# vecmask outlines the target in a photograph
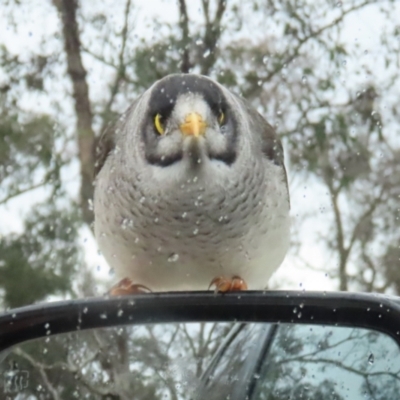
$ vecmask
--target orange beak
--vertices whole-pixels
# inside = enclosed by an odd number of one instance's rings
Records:
[[[201,116],[197,113],[189,113],[186,117],[184,122],[180,125],[180,129],[182,133],[183,134],[187,136],[192,135],[190,136],[199,137],[200,135],[204,136],[207,125],[203,120]]]

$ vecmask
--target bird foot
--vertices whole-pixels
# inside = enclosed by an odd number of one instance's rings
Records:
[[[241,291],[246,290],[248,289],[247,285],[243,279],[238,276],[233,276],[232,278],[228,278],[223,276],[220,276],[213,279],[209,286],[209,289],[215,286],[215,293],[222,292],[222,293],[236,291]]]
[[[108,295],[113,296],[122,296],[134,294],[146,293],[150,293],[151,291],[149,288],[143,285],[139,284],[134,284],[131,279],[127,278],[124,278],[116,284],[108,291]]]

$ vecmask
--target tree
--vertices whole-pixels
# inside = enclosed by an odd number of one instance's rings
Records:
[[[311,202],[312,210],[292,204],[300,217],[294,220],[295,233],[293,251],[299,261],[305,253],[301,245],[301,220],[311,221],[318,201],[321,205],[320,232],[316,232],[320,245],[332,260],[327,271],[341,290],[396,291],[400,284],[397,250],[400,242],[397,226],[399,215],[399,147],[397,139],[398,117],[396,105],[391,96],[398,81],[398,43],[389,39],[395,37],[398,27],[392,18],[398,5],[392,2],[383,3],[356,0],[335,6],[329,3],[305,3],[299,8],[293,0],[282,2],[254,0],[250,9],[238,2],[200,1],[198,10],[184,0],[176,2],[176,23],[162,24],[158,17],[147,19],[146,29],[138,30],[140,11],[136,2],[128,0],[116,6],[105,3],[91,9],[77,1],[54,0],[52,4],[44,1],[41,5],[8,3],[4,10],[9,25],[19,36],[29,15],[36,12],[43,20],[60,21],[56,37],[38,29],[38,44],[15,53],[7,40],[1,45],[0,60],[4,77],[1,84],[0,119],[1,190],[0,206],[14,208],[24,198],[41,199],[27,202],[21,223],[28,218],[18,234],[4,227],[0,271],[4,277],[1,283],[4,299],[9,306],[11,293],[19,286],[11,283],[11,253],[30,254],[27,232],[33,226],[27,215],[32,207],[42,202],[40,219],[54,212],[71,216],[60,220],[67,225],[55,231],[66,232],[70,223],[80,232],[92,222],[91,200],[93,195],[92,178],[96,140],[101,131],[140,93],[156,80],[169,73],[183,71],[206,73],[248,98],[275,126],[285,142],[291,167],[292,197],[296,196],[295,186],[301,182],[325,192],[328,197]],[[350,42],[343,31],[349,28],[349,19],[366,12],[373,12],[385,22],[378,35],[381,61],[376,67],[364,44]],[[57,285],[49,285],[36,296],[17,296],[21,305],[61,290]],[[247,33],[252,26],[259,26],[268,20],[268,28],[252,36]],[[86,276],[92,272],[83,263],[73,273]],[[62,240],[61,235],[55,238],[43,237],[43,248],[51,248],[51,240]],[[77,242],[73,249],[75,259],[83,260],[81,247]],[[76,296],[78,289],[64,284],[62,290]],[[304,265],[314,264],[309,254],[304,261]],[[79,190],[71,186],[71,179],[79,183]],[[21,265],[29,266],[30,260],[21,258]]]
[[[177,17],[167,23],[157,14],[146,14],[142,2],[134,1],[93,3],[75,0],[43,0],[39,3],[7,1],[0,10],[8,30],[0,42],[0,214],[0,294],[3,307],[13,307],[47,299],[54,295],[65,298],[93,294],[101,283],[95,277],[94,267],[86,262],[81,235],[89,236],[92,219],[94,152],[96,140],[108,124],[127,108],[130,102],[156,80],[172,72],[195,72],[209,75],[250,100],[275,127],[285,142],[290,170],[293,213],[300,215],[294,219],[293,253],[298,263],[308,268],[320,270],[304,245],[305,236],[313,235],[330,260],[327,271],[338,289],[400,293],[400,233],[398,226],[400,217],[399,118],[396,93],[399,83],[399,29],[396,18],[399,6],[394,1],[352,0],[347,2],[254,0],[243,4],[238,1],[206,0],[196,3],[180,0],[173,5]],[[57,385],[63,384],[67,398],[73,396],[76,370],[59,373],[44,369],[36,348],[18,356],[36,366],[38,381],[46,383],[47,372],[52,376],[47,390],[55,399],[62,398],[57,392]],[[130,341],[122,335],[110,363],[105,356],[97,360],[110,379],[116,380],[125,367],[121,351]],[[352,25],[368,13],[374,15],[374,45],[361,40],[370,33],[365,29],[353,42]],[[157,359],[157,345],[149,333],[147,339],[139,343],[150,359]],[[199,332],[192,341],[191,352],[203,360],[199,353],[214,350],[201,346],[203,334]],[[124,398],[124,393],[98,387],[97,398]],[[95,354],[102,345],[90,334],[86,341]],[[305,230],[300,226],[303,221],[316,226],[314,230]],[[150,396],[156,388],[151,383],[142,390]],[[10,212],[18,222],[8,227]],[[169,379],[170,395],[174,399],[173,381]],[[79,356],[79,349],[70,348],[72,357]],[[378,389],[371,384],[368,390],[375,395]],[[314,397],[327,395],[316,388]],[[303,194],[312,200],[304,205]],[[81,375],[81,388],[85,387],[85,377]],[[57,350],[48,355],[53,362]],[[197,376],[204,367],[200,361]],[[327,382],[323,390],[331,390]]]

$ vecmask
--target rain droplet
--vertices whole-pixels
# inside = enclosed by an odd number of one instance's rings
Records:
[[[124,218],[121,223],[121,228],[124,230],[126,230],[129,223],[129,220],[126,218]]]
[[[179,255],[180,254],[175,253],[171,254],[167,260],[167,261],[171,263],[173,262],[177,262],[179,259]]]
[[[89,199],[88,202],[88,206],[89,210],[93,211],[94,208],[92,199]]]
[[[374,364],[374,357],[373,353],[370,353],[368,358],[368,362],[371,366],[372,365]]]
[[[183,212],[182,214],[182,218],[186,218],[187,216],[187,212]]]
[[[196,235],[198,234],[199,230],[200,229],[196,228],[193,230],[193,234]]]

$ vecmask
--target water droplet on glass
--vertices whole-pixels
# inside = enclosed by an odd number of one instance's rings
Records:
[[[167,261],[171,263],[173,262],[177,262],[179,258],[179,254],[175,253],[171,254],[167,260]]]
[[[210,51],[208,48],[203,54],[203,58],[205,58],[209,57],[210,53]]]
[[[129,225],[129,220],[126,218],[124,218],[121,223],[121,228],[124,230],[126,230],[128,225]]]
[[[89,210],[93,211],[94,208],[92,199],[89,199],[88,202],[88,206]]]
[[[374,363],[374,357],[373,353],[370,353],[368,357],[368,363],[371,365],[375,364]]]

